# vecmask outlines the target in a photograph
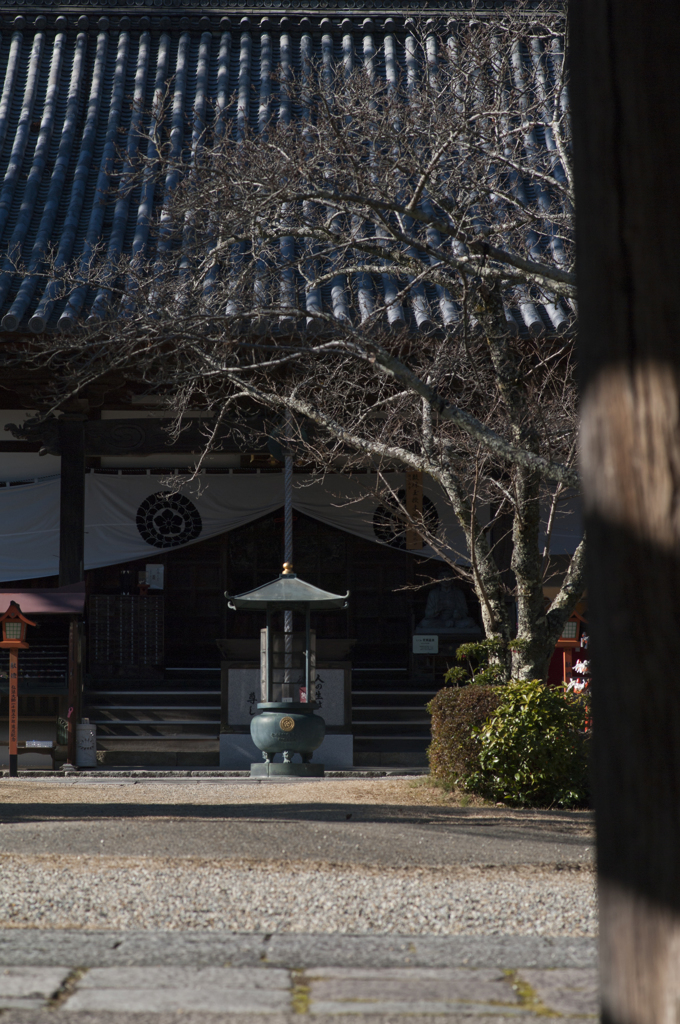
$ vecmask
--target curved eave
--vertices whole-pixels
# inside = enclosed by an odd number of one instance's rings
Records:
[[[230,600],[228,606],[231,610],[260,611],[278,611],[282,610],[291,611],[306,612],[308,608],[312,611],[342,610],[348,607],[348,601],[343,599],[339,602],[306,602],[298,603],[290,601],[277,602],[237,601]]]
[[[321,589],[293,575],[282,576],[277,579],[247,592],[231,596],[226,594],[231,610],[272,611],[280,609],[303,611],[309,610],[320,611],[346,608],[349,595],[349,591],[344,595],[335,594]]]

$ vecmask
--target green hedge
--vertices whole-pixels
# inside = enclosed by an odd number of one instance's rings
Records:
[[[500,700],[499,686],[472,685],[462,687],[447,687],[439,691],[427,706],[432,718],[432,740],[428,750],[431,777],[445,786],[457,786],[467,788],[466,779],[479,768],[480,740],[473,730],[482,727],[496,709]]]
[[[427,706],[432,715],[432,742],[428,750],[432,778],[448,786],[454,785],[495,801],[501,800],[516,806],[572,806],[586,803],[589,796],[587,719],[589,715],[587,699],[566,693],[560,688],[547,686],[538,680],[513,682],[502,686],[472,686],[442,689]]]

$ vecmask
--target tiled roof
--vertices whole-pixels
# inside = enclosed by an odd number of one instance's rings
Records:
[[[109,0],[108,8],[44,6],[42,12],[0,3],[0,72],[4,69],[0,109],[0,252],[20,254],[29,276],[18,277],[8,255],[0,263],[0,317],[4,332],[38,332],[56,327],[65,310],[57,285],[40,275],[41,261],[48,247],[57,250],[57,263],[67,264],[102,243],[111,256],[144,246],[153,199],[144,192],[110,202],[105,199],[118,148],[134,139],[136,123],[151,106],[155,88],[170,80],[188,132],[195,117],[201,120],[215,103],[225,103],[237,91],[243,96],[251,123],[256,128],[264,63],[275,71],[284,56],[298,69],[303,56],[332,52],[339,61],[351,54],[392,52],[397,63],[404,61],[404,42],[411,29],[406,12],[383,11],[366,18],[366,11],[284,14],[280,8],[266,16],[262,10],[220,12],[163,11],[167,0],[135,1],[138,7],[122,10]],[[550,308],[528,300],[510,312],[514,328],[534,334],[559,333],[570,324],[570,312],[559,303]],[[88,314],[97,296],[85,287],[69,299],[74,314]],[[446,321],[448,305],[433,291],[425,297],[437,317]],[[408,314],[417,328],[417,310]]]

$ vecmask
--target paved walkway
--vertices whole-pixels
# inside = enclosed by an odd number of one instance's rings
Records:
[[[537,937],[401,938],[383,936],[253,935],[207,936],[203,933],[70,933],[24,930],[0,932],[0,1024],[118,1024],[142,1022],[196,1024],[224,1019],[291,1024],[305,1016],[321,1021],[421,1024],[434,1018],[451,1022],[473,1016],[476,1022],[529,1021],[547,1015],[571,1020],[596,1015],[595,941],[587,938],[551,939]]]
[[[514,812],[501,808],[451,806],[401,783],[248,784],[235,780],[185,784],[85,781],[2,783],[0,839],[0,1024],[262,1024],[291,1024],[306,1017],[318,1024],[411,1024],[485,1022],[592,1019],[597,1012],[591,817],[587,814]]]

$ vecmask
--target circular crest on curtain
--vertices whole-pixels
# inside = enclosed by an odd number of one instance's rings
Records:
[[[136,517],[136,524],[141,537],[149,544],[157,548],[166,549],[186,544],[200,536],[203,526],[200,514],[193,502],[181,494],[176,494],[169,491],[161,491],[150,495],[140,504]]]
[[[400,549],[406,549],[406,523],[401,509],[406,507],[406,490],[402,487],[397,492],[395,497],[390,496],[384,499],[384,503],[376,508],[373,518],[373,530],[377,539],[393,547]],[[436,535],[439,528],[439,517],[435,504],[427,496],[423,496],[423,518],[424,526],[430,534]]]

